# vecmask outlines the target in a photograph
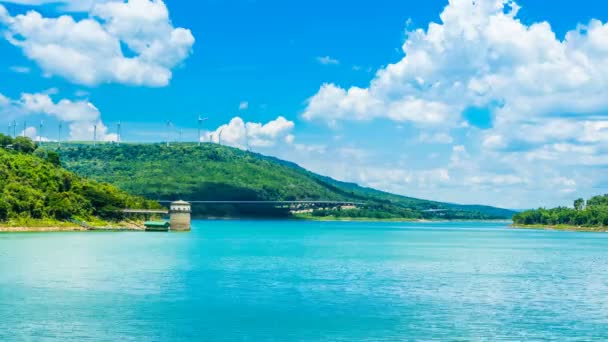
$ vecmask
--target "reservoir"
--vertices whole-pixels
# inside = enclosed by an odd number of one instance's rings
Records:
[[[40,233],[0,234],[0,341],[40,340],[81,341],[88,340],[121,341],[247,340],[306,341],[487,340],[608,340],[608,234],[509,229],[506,223],[365,223],[274,221],[193,221],[190,233],[85,232],[81,233]]]

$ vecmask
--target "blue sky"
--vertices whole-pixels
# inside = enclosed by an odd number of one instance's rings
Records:
[[[217,141],[221,130],[224,143],[291,160],[322,174],[411,196],[465,203],[480,203],[515,208],[569,204],[572,198],[606,192],[604,171],[608,161],[604,135],[608,105],[603,99],[608,79],[608,5],[593,0],[543,2],[532,0],[509,1],[483,0],[472,6],[470,0],[394,1],[195,1],[75,1],[16,0],[0,2],[0,27],[8,38],[0,40],[0,129],[16,119],[19,133],[28,122],[26,134],[55,141],[59,119],[64,121],[64,138],[90,140],[95,123],[103,139],[114,140],[116,123],[122,121],[122,141],[158,141],[177,138],[180,129],[187,140],[196,140],[196,116],[208,117],[204,139]],[[42,132],[37,130],[40,120],[45,122]],[[166,120],[173,122],[168,134]]]

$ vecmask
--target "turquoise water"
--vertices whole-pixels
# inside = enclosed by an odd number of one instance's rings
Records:
[[[0,234],[0,340],[122,341],[241,340],[249,341],[270,340],[392,341],[399,340],[608,340],[608,234],[513,230],[496,223],[356,223],[197,221],[192,233],[64,233]]]

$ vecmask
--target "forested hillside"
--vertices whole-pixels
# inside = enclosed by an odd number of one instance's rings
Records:
[[[64,221],[71,218],[86,219],[120,220],[122,216],[119,210],[128,207],[138,208],[151,207],[158,207],[158,204],[124,192],[111,185],[85,179],[66,170],[61,167],[57,152],[40,149],[31,140],[21,137],[14,139],[10,137],[0,134],[0,222],[14,221],[25,222],[29,220],[49,220]]]
[[[550,209],[541,208],[536,210],[529,210],[515,215],[513,218],[514,223],[520,225],[539,225],[552,226],[563,225],[589,227],[608,227],[608,195],[602,195],[593,197],[586,201],[582,198],[574,201],[573,208],[561,207]]]
[[[175,144],[169,147],[162,144],[139,144],[101,145],[70,144],[62,146],[59,151],[62,161],[69,170],[90,178],[115,185],[123,190],[155,200],[172,200],[176,199],[195,200],[327,200],[365,202],[361,209],[340,212],[340,216],[378,218],[428,218],[475,219],[510,218],[514,212],[496,208],[481,206],[461,206],[394,195],[348,183],[341,182],[312,173],[292,163],[254,153],[215,144],[204,144],[200,148],[195,144]],[[240,215],[255,216],[285,216],[287,212],[259,206],[199,205],[194,207],[197,214],[211,216],[236,216]],[[335,217],[336,212],[318,212]],[[437,208],[442,211],[426,211]]]

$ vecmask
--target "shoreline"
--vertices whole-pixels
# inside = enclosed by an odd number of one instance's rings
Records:
[[[5,233],[38,233],[45,232],[49,233],[70,232],[130,232],[145,231],[144,229],[138,228],[119,227],[115,228],[100,227],[100,228],[87,229],[83,227],[62,227],[58,226],[44,227],[4,227],[0,226],[0,234]]]
[[[58,226],[44,227],[10,227],[0,226],[0,233],[19,233],[42,232],[83,232],[88,230],[82,227],[62,227]]]
[[[608,233],[608,227],[588,227],[582,226],[560,225],[523,225],[513,224],[509,226],[514,229],[526,229],[549,230],[556,231],[579,232],[602,233]]]
[[[89,229],[79,226],[63,226],[59,225],[39,226],[0,226],[0,234],[5,233],[38,233],[45,232],[49,233],[70,232],[143,232],[146,230],[136,226],[102,227],[96,227]],[[363,223],[367,222],[390,223],[431,223],[454,222],[476,222],[481,223],[485,222],[502,223],[508,224],[511,220],[439,220],[417,219],[382,219],[360,218],[320,218],[316,219],[302,218],[290,218],[288,219],[278,219],[278,222],[282,220],[289,221],[314,222],[359,222]],[[245,221],[250,220],[256,220],[249,218],[196,218],[192,220],[202,220],[215,221],[232,220],[236,221],[241,220]],[[540,227],[518,227],[511,225],[512,228],[522,228],[537,229]],[[270,219],[256,219],[260,221],[270,220],[268,221],[277,221]],[[607,227],[602,233],[608,231]]]
[[[46,232],[50,233],[69,232],[104,232],[139,231],[146,231],[143,227],[137,225],[132,222],[120,222],[112,224],[112,226],[93,226],[87,227],[75,225],[71,222],[33,222],[30,224],[26,223],[19,223],[0,225],[0,234],[5,233],[35,233]]]

